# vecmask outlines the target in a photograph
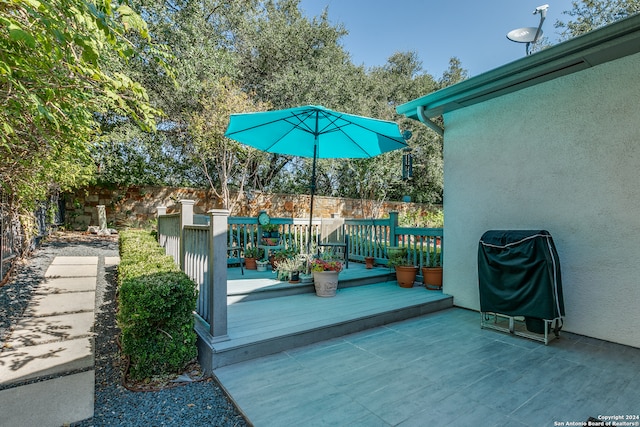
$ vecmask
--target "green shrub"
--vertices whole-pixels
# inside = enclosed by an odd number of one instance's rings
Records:
[[[197,292],[195,283],[179,270],[171,257],[166,256],[153,237],[148,231],[130,230],[120,233],[120,253],[118,301],[119,305],[117,320],[122,334],[122,351],[131,358],[130,375],[132,379],[143,379],[152,376],[179,372],[190,361],[196,357],[197,352],[193,313],[197,302]]]

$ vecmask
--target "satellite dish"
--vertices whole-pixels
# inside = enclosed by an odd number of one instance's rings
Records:
[[[530,43],[536,41],[536,37],[542,35],[542,30],[540,29],[538,35],[538,29],[535,27],[525,27],[521,28],[515,29],[508,33],[506,37],[510,40],[515,42],[522,43]]]
[[[542,28],[543,23],[546,17],[546,13],[549,6],[550,5],[546,4],[536,8],[532,14],[540,14],[540,21],[538,27],[524,27],[512,30],[507,34],[507,38],[512,41],[520,43],[526,43],[526,55],[530,55],[530,44],[537,42],[543,33]]]

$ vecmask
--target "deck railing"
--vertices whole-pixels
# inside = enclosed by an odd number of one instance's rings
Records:
[[[166,254],[172,256],[179,266],[180,254],[180,234],[181,228],[180,217],[180,213],[166,215],[164,211],[158,211],[158,228],[159,232],[158,236],[159,244],[165,248]]]
[[[349,237],[349,259],[357,261],[363,261],[365,257],[373,257],[376,263],[386,265],[388,261],[388,247],[402,246],[408,248],[409,262],[420,267],[431,266],[435,264],[442,265],[442,248],[443,228],[398,227],[398,212],[390,212],[389,218],[383,219],[345,219],[346,233]]]
[[[239,251],[227,251],[228,248],[239,246],[245,247],[261,245],[262,231],[257,218],[229,217],[226,210],[212,210],[206,215],[193,215],[194,202],[190,200],[180,200],[180,213],[167,215],[164,207],[158,207],[158,242],[189,277],[197,283],[199,291],[197,310],[198,316],[209,325],[211,335],[218,340],[226,338],[227,265],[239,262],[243,254]],[[388,247],[406,246],[411,263],[420,267],[431,265],[437,261],[442,266],[443,229],[437,228],[414,228],[398,226],[398,212],[391,212],[389,218],[365,220],[361,219],[345,219],[345,234],[349,236],[348,259],[355,261],[363,261],[365,257],[374,257],[377,263],[384,265],[388,263]],[[309,238],[309,219],[272,218],[271,223],[277,225],[281,236],[279,242],[284,247],[304,251]],[[319,218],[311,223],[311,239],[315,241],[321,224]]]

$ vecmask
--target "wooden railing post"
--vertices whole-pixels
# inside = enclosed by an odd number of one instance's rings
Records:
[[[389,224],[390,236],[389,236],[391,243],[392,241],[392,246],[397,246],[399,243],[398,236],[396,233],[396,227],[397,229],[399,223],[398,220],[399,215],[398,211],[390,211],[389,214]]]
[[[191,200],[183,199],[179,201],[181,206],[180,211],[180,222],[179,245],[179,265],[181,270],[184,271],[185,261],[184,263],[185,257],[184,230],[184,227],[188,225],[193,225],[193,208],[195,201]]]
[[[156,211],[157,209],[156,217],[157,217],[161,216],[166,215],[167,207],[165,206],[157,206]]]
[[[229,211],[222,209],[215,209],[209,211],[211,218],[210,222],[209,255],[208,276],[209,280],[207,284],[209,299],[207,302],[209,306],[209,316],[210,332],[214,342],[225,341],[229,339],[227,333],[227,232]]]

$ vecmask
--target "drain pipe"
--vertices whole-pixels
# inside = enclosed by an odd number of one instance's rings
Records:
[[[421,105],[417,107],[417,115],[419,120],[428,127],[434,131],[439,135],[443,137],[444,135],[444,129],[434,122],[432,121],[425,115],[424,110],[424,106]]]

